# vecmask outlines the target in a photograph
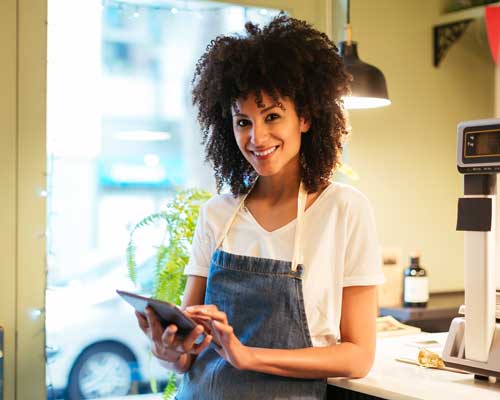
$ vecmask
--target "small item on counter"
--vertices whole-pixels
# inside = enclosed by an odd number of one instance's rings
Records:
[[[385,281],[383,284],[377,286],[378,294],[378,303],[379,307],[401,307],[402,303],[402,296],[403,284],[402,277],[403,273],[402,252],[401,248],[384,246],[381,250],[382,256],[382,270],[384,275]]]
[[[429,368],[444,368],[445,366],[444,362],[440,356],[438,354],[424,348],[423,348],[419,351],[418,356],[418,362],[421,366]]]
[[[407,325],[397,321],[394,317],[390,316],[386,316],[382,317],[378,317],[376,320],[376,331],[377,337],[397,336],[414,334],[419,333],[421,329],[417,327]]]
[[[407,338],[404,338],[401,342],[405,344],[405,347],[401,347],[398,355],[395,359],[396,361],[417,366],[422,368],[431,369],[429,370],[435,369],[464,374],[469,374],[469,372],[454,368],[447,367],[444,362],[441,355],[443,351],[443,346],[445,345],[447,332],[440,333],[424,333],[413,335]]]
[[[426,308],[429,297],[428,280],[426,269],[420,266],[420,256],[419,252],[415,251],[410,255],[410,265],[404,270],[403,291],[403,307],[419,307]]]

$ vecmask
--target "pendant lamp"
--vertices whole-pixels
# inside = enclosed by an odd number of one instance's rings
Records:
[[[352,75],[353,79],[350,84],[351,94],[343,98],[346,109],[358,109],[382,107],[391,104],[388,95],[387,87],[385,78],[382,72],[374,66],[364,62],[359,58],[357,48],[357,42],[351,41],[350,10],[350,1],[347,0],[347,10],[346,41],[339,42],[339,51],[344,63],[346,70]]]

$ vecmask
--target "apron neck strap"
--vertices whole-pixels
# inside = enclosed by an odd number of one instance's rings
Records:
[[[236,217],[239,212],[243,207],[246,199],[251,190],[251,188],[246,194],[242,196],[228,221],[227,222],[217,242],[216,249],[220,248],[230,229]]]
[[[302,263],[302,259],[300,250],[301,246],[300,247],[302,232],[303,217],[306,209],[307,193],[301,180],[299,190],[297,206],[297,219],[295,235],[294,240],[294,246],[292,262],[292,271],[295,272],[298,264]]]
[[[297,207],[297,220],[294,241],[292,264],[292,271],[296,271],[298,264],[302,263],[302,259],[300,251],[300,247],[302,232],[303,217],[305,212],[307,197],[307,192],[302,182],[301,181],[299,189]],[[220,248],[240,210],[243,208],[245,200],[253,189],[257,180],[255,180],[250,189],[246,194],[242,196],[228,221],[227,222],[217,242],[216,248]]]

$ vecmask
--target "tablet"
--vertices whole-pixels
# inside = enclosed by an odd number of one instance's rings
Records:
[[[145,310],[147,306],[150,306],[156,313],[159,316],[160,322],[164,328],[171,324],[175,324],[178,328],[177,334],[181,337],[185,337],[195,328],[198,323],[204,326],[206,330],[211,331],[206,321],[201,321],[197,322],[185,314],[178,306],[165,301],[158,300],[142,296],[132,293],[120,290],[115,291],[136,310],[143,315],[145,315]],[[194,342],[197,344],[201,343],[205,337],[204,333]],[[216,346],[220,348],[213,337],[212,341]]]

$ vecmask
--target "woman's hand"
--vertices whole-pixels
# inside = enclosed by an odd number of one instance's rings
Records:
[[[238,369],[247,370],[251,369],[254,361],[254,357],[251,348],[242,344],[233,332],[233,327],[228,324],[227,315],[221,311],[214,305],[200,305],[187,307],[185,311],[192,319],[210,317],[209,324],[211,328],[211,333],[217,341],[221,345],[220,349],[215,348],[219,355],[229,362],[233,366]]]
[[[157,315],[151,307],[146,307],[146,317],[136,311],[135,313],[141,330],[148,336],[152,343],[151,350],[156,357],[162,360],[173,363],[179,360],[182,355],[186,353],[196,355],[205,349],[210,343],[213,338],[208,333],[201,344],[194,344],[197,339],[204,331],[203,326],[198,325],[192,330],[188,336],[184,337],[180,337],[176,334],[178,329],[176,325],[172,323],[164,330]]]

